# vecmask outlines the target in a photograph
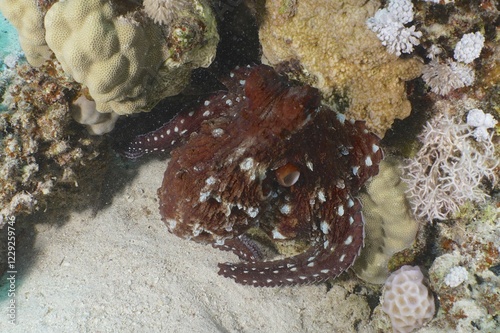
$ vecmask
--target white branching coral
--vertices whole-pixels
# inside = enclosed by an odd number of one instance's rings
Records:
[[[413,158],[406,160],[406,164],[403,168],[403,179],[408,186],[408,195],[416,216],[430,221],[434,219],[444,220],[459,209],[462,205],[469,201],[480,203],[484,202],[489,195],[484,192],[481,184],[482,180],[488,180],[495,184],[495,168],[500,164],[496,157],[492,140],[493,134],[489,134],[485,141],[477,142],[473,139],[474,133],[472,128],[458,117],[453,117],[445,113],[439,113],[427,123],[419,139],[424,145]]]
[[[431,87],[431,91],[440,95],[445,95],[453,90],[467,86],[471,86],[474,82],[475,76],[473,68],[469,64],[479,56],[485,41],[484,37],[480,32],[464,34],[462,38],[456,45],[454,51],[454,57],[455,61],[448,59],[444,62],[440,61],[437,56],[441,51],[438,46],[433,45],[429,48],[427,57],[432,61],[424,67],[422,77],[426,84]]]
[[[435,59],[428,64],[424,66],[422,78],[428,86],[430,86],[432,92],[441,95],[446,95],[451,91],[463,87],[472,85],[475,78],[475,74],[472,68],[462,63],[449,60],[445,63],[441,63],[439,60]]]
[[[183,9],[190,5],[188,0],[144,0],[143,4],[145,13],[156,23],[159,24],[168,25],[174,21],[177,16],[178,12]]]
[[[413,19],[413,3],[409,0],[390,0],[387,7],[387,11],[398,21],[403,24],[410,23]]]
[[[491,114],[487,114],[483,111],[479,109],[470,109],[467,115],[467,124],[475,128],[473,134],[473,135],[477,141],[483,141],[488,140],[489,136],[488,129],[495,127],[498,122]]]
[[[455,60],[468,64],[478,58],[484,45],[485,37],[479,32],[474,33],[470,33],[463,35],[460,41],[456,45],[454,51],[454,56]]]
[[[409,0],[389,0],[387,8],[379,9],[374,16],[368,19],[366,23],[369,29],[376,33],[378,37],[389,52],[399,56],[403,53],[411,53],[414,46],[420,44],[419,39],[422,35],[420,31],[415,31],[415,26],[406,27],[405,25],[413,20],[413,3]]]

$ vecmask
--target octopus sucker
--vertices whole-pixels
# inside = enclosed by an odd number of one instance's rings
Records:
[[[355,203],[350,213],[354,220],[347,231],[345,238],[341,241],[333,242],[332,237],[325,237],[317,244],[305,252],[296,256],[274,261],[254,261],[235,264],[231,263],[219,263],[219,274],[228,277],[233,278],[236,282],[261,287],[287,286],[303,284],[318,283],[337,276],[350,267],[353,263],[363,245],[364,235],[364,222],[359,201],[355,198]],[[324,244],[329,245],[324,248]]]
[[[263,256],[260,249],[249,237],[244,234],[239,236],[232,239],[228,239],[224,241],[222,245],[212,244],[214,248],[217,248],[223,251],[231,251],[238,256],[241,260],[248,261],[257,260],[261,260]]]
[[[219,274],[243,284],[265,287],[314,283],[338,276],[352,265],[364,243],[364,226],[360,203],[355,197],[365,182],[378,173],[378,166],[383,156],[378,137],[368,131],[362,121],[349,120],[322,105],[319,91],[309,86],[294,84],[268,66],[258,65],[234,69],[223,82],[228,90],[215,93],[196,108],[183,111],[160,129],[136,138],[129,146],[125,155],[134,158],[146,152],[153,153],[162,150],[170,153],[171,157],[158,192],[162,219],[170,232],[180,237],[211,245],[222,250],[233,251],[243,262],[219,264]],[[257,228],[266,233],[271,243],[297,240],[310,245],[304,252],[284,259],[266,262],[249,234],[250,228]]]

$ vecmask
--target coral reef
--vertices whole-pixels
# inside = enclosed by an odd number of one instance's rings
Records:
[[[141,153],[173,150],[172,167],[187,166],[185,170],[223,172],[226,177],[204,176],[175,184],[171,173],[163,185],[162,205],[178,194],[175,204],[185,205],[170,215],[164,213],[169,230],[194,240],[222,234],[216,247],[234,250],[247,263],[221,264],[221,273],[239,282],[262,286],[315,282],[347,271],[333,282],[327,282],[325,310],[345,318],[352,315],[358,326],[352,331],[388,332],[403,322],[390,319],[383,311],[393,314],[412,296],[433,308],[422,285],[398,293],[389,291],[398,282],[411,282],[407,272],[413,272],[421,282],[428,268],[429,288],[434,292],[438,314],[418,332],[495,332],[500,327],[500,211],[499,194],[500,43],[498,2],[437,0],[289,0],[248,1],[259,20],[263,58],[278,69],[289,66],[289,76],[314,86],[323,94],[323,102],[347,117],[326,114],[318,96],[294,105],[316,108],[317,113],[307,119],[317,127],[299,135],[292,130],[280,132],[280,138],[290,139],[287,156],[269,166],[256,157],[263,156],[266,161],[276,158],[277,143],[261,148],[262,141],[244,141],[242,127],[256,125],[253,112],[237,117],[239,105],[256,100],[248,85],[263,88],[263,82],[237,76],[225,82],[228,89],[207,99],[198,112],[179,114],[159,132],[152,132],[133,143],[128,155],[138,157]],[[240,1],[231,1],[231,6],[206,0],[0,0],[0,10],[16,26],[28,63],[38,68],[18,64],[21,57],[15,53],[5,58],[0,66],[0,228],[5,219],[45,207],[49,198],[86,183],[81,177],[103,173],[98,167],[106,163],[105,139],[121,135],[111,131],[119,115],[149,110],[162,97],[181,92],[187,84],[193,68],[209,66],[219,39],[217,29],[242,33],[227,43],[217,53],[229,53],[210,68],[211,73],[221,74],[237,63],[252,63],[238,52],[258,54],[257,35],[251,36],[238,20]],[[354,198],[339,195],[328,212],[316,208],[339,193],[358,193],[362,183],[336,182],[337,171],[351,176],[360,170],[357,165],[339,163],[348,155],[364,167],[379,160],[365,155],[380,151],[348,149],[362,144],[347,145],[339,130],[355,126],[345,119],[366,120],[367,126],[385,139],[382,148],[397,156],[380,164],[381,172],[358,198],[364,205],[362,209]],[[393,274],[403,274],[405,281],[389,278],[382,303],[377,303],[382,283],[390,272],[403,264],[420,265],[421,270],[402,268]],[[281,257],[273,262],[261,261],[262,254],[252,241],[261,241],[277,249]],[[230,133],[236,149],[230,157],[215,149]],[[366,219],[366,246],[352,267],[359,280],[347,268],[351,266],[363,239],[361,209]],[[280,122],[269,133],[284,128],[299,108],[278,117]],[[196,216],[198,224],[185,223],[189,218],[178,214],[192,214],[192,204],[204,211]],[[328,137],[334,138],[325,145],[338,155],[314,153]],[[395,146],[385,145],[394,133],[407,141]],[[198,142],[210,142],[210,149],[188,150]],[[326,307],[341,300],[357,309]],[[308,208],[310,215],[295,216],[295,207]],[[343,217],[330,224],[322,217],[335,214]],[[313,313],[306,306],[302,315],[313,323]],[[265,199],[273,202],[262,205],[264,189],[275,195]],[[323,164],[330,168],[328,177],[318,175]],[[111,133],[104,137],[89,136],[77,122],[94,134]],[[404,155],[407,159],[401,171],[396,160]],[[228,187],[242,192],[228,198]],[[262,183],[258,190],[240,185]],[[244,234],[230,239],[222,239],[243,230]],[[332,331],[325,321],[319,331]],[[286,89],[300,89],[288,81]],[[317,189],[327,183],[328,193]],[[259,225],[247,230],[245,222]],[[418,224],[415,218],[434,222]],[[344,222],[351,215],[353,227]],[[337,149],[337,139],[346,149]]]
[[[436,245],[441,253],[432,264],[429,273],[431,287],[440,299],[440,307],[438,316],[433,323],[435,327],[448,327],[456,332],[495,332],[500,326],[499,318],[500,312],[500,277],[492,268],[500,263],[500,211],[496,203],[483,205],[478,208],[471,205],[462,208],[457,218],[452,223],[439,223],[440,237]]]
[[[454,57],[457,62],[447,58],[444,63],[439,60],[438,55],[441,49],[433,44],[429,49],[429,53],[428,57],[433,60],[424,67],[422,77],[426,84],[430,86],[432,92],[442,95],[446,95],[451,91],[460,88],[473,85],[475,78],[475,74],[473,68],[468,65],[479,56],[484,44],[484,36],[480,32],[465,34],[455,47],[454,52]]]
[[[404,82],[415,78],[421,74],[421,62],[416,59],[401,59],[394,55],[389,55],[375,34],[367,29],[366,20],[373,15],[380,4],[376,1],[361,1],[357,0],[337,1],[317,1],[303,0],[290,3],[289,8],[283,8],[283,1],[266,1],[267,14],[260,29],[260,35],[264,56],[271,64],[294,60],[299,62],[306,77],[306,82],[317,88],[328,98],[334,95],[342,95],[349,102],[346,117],[366,121],[369,128],[381,137],[395,120],[407,117],[410,113],[411,107],[406,97]]]
[[[54,2],[46,12],[33,1],[3,2],[2,10],[18,29],[22,41],[29,37],[31,41],[22,44],[31,64],[38,67],[47,57],[48,48],[54,52],[66,73],[87,87],[98,111],[126,114],[150,110],[158,101],[167,96],[176,95],[187,86],[192,68],[209,66],[214,57],[218,40],[215,19],[208,4],[203,0],[196,0],[189,6],[174,6],[174,10],[180,9],[169,26],[155,24],[140,7],[112,1],[88,0]],[[28,6],[25,15],[30,15],[29,19],[16,13],[22,13],[23,6]],[[30,30],[36,30],[36,34],[30,34]]]
[[[92,139],[82,134],[80,129],[73,122],[69,113],[69,101],[79,87],[65,76],[60,67],[44,66],[37,70],[24,63],[18,66],[16,74],[5,93],[3,103],[5,110],[0,113],[0,189],[0,227],[4,224],[6,218],[24,213],[29,213],[45,204],[49,194],[55,190],[58,185],[78,186],[77,172],[83,164],[93,165],[100,153],[102,139]]]
[[[421,23],[419,27],[423,34],[421,39],[422,45],[427,51],[427,58],[433,60],[424,67],[423,79],[433,92],[440,95],[447,95],[455,90],[473,85],[476,78],[475,72],[485,69],[476,60],[481,54],[486,55],[481,62],[487,61],[491,54],[488,48],[492,46],[491,41],[494,41],[494,28],[497,24],[495,21],[500,13],[495,4],[488,2],[477,6],[473,6],[466,2],[462,2],[452,5],[431,5],[420,2],[414,3],[418,9],[415,13],[415,20]]]
[[[192,11],[176,13],[179,19],[165,30],[133,12],[121,15],[114,10],[111,3],[97,0],[80,0],[76,1],[60,2],[53,5],[45,16],[46,40],[67,73],[77,81],[87,86],[98,111],[125,114],[149,110],[162,98],[177,94],[187,85],[192,68],[205,67],[211,63],[215,54],[218,37],[213,16],[208,5],[201,1],[195,1]]]
[[[400,162],[393,157],[380,162],[380,171],[367,186],[366,191],[360,194],[360,199],[363,205],[363,214],[365,218],[365,227],[366,231],[365,246],[362,250],[360,256],[354,264],[353,269],[360,278],[370,283],[383,284],[389,275],[388,263],[392,256],[396,253],[410,247],[414,242],[420,225],[413,217],[405,193],[407,189],[401,178]]]
[[[382,304],[383,311],[391,318],[392,326],[394,333],[409,333],[422,326],[432,319],[435,313],[435,308],[433,295],[424,283],[424,277],[419,267],[405,266],[392,273],[385,283],[384,288]]]

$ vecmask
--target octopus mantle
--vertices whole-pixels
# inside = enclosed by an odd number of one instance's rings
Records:
[[[129,146],[125,154],[132,159],[149,152],[166,151],[171,153],[171,159],[165,172],[162,185],[158,192],[162,219],[170,231],[177,236],[203,243],[210,243],[223,250],[232,250],[243,260],[239,263],[221,263],[219,273],[240,283],[256,286],[279,286],[317,282],[335,277],[351,266],[363,245],[364,225],[360,203],[355,197],[362,186],[369,178],[378,173],[378,165],[383,156],[378,137],[368,132],[363,122],[346,120],[343,116],[321,105],[319,92],[312,87],[294,85],[269,67],[260,65],[233,70],[225,83],[228,91],[218,92],[205,101],[198,109],[182,112],[158,130],[139,136]],[[293,240],[306,241],[310,246],[304,252],[291,257],[272,261],[263,261],[257,248],[246,234],[250,228],[260,228],[274,242]]]

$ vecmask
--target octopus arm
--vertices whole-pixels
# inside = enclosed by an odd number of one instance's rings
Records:
[[[296,256],[274,261],[254,261],[236,264],[230,263],[219,263],[219,274],[232,279],[239,283],[259,287],[265,287],[286,286],[315,283],[336,277],[350,267],[359,253],[363,245],[364,233],[364,222],[359,201],[354,198],[353,205],[342,216],[330,221],[331,228],[338,224],[344,224],[348,226],[346,232],[340,237],[325,230],[320,241],[306,251]]]
[[[241,260],[245,261],[260,260],[263,256],[260,250],[256,244],[249,237],[244,234],[241,235],[231,239],[226,239],[224,244],[220,245],[215,243],[214,242],[213,247],[219,249],[223,251],[231,251],[238,256]]]
[[[246,83],[253,68],[247,67],[236,69],[230,73],[230,78],[223,82],[229,91],[219,91],[201,103],[199,107],[183,110],[171,120],[156,130],[138,136],[131,142],[130,142],[122,153],[126,157],[132,159],[138,158],[145,154],[154,153],[169,153],[176,148],[184,146],[190,138],[193,133],[199,133],[203,126],[208,127],[213,127],[213,133],[209,133],[215,137],[223,135],[223,131],[215,126],[208,126],[206,125],[215,119],[232,119],[238,113],[240,108],[245,102],[244,92]]]
[[[176,115],[173,119],[166,123],[161,127],[153,131],[139,135],[130,143],[126,147],[122,154],[126,157],[132,159],[138,158],[145,154],[156,153],[169,153],[176,148],[185,145],[192,135],[199,132],[204,122],[213,117],[219,116],[223,117],[227,110],[227,106],[207,108],[202,107],[195,110],[186,110]],[[206,100],[203,104],[210,104],[212,99],[216,99],[220,93],[221,96],[224,92],[219,92],[216,96]]]

